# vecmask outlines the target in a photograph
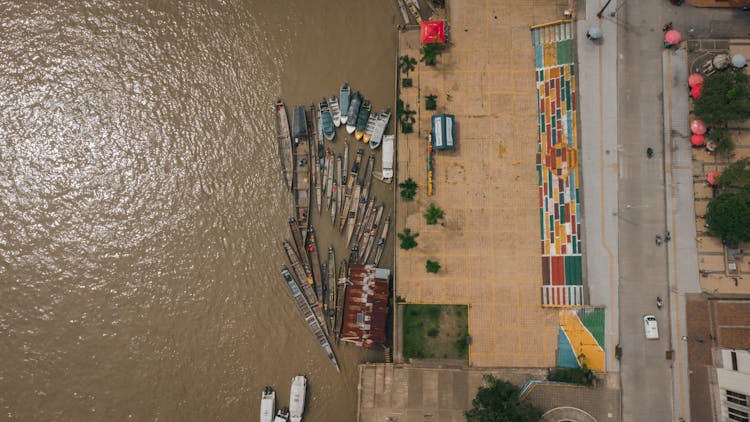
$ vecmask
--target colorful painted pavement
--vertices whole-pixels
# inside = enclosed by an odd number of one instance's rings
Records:
[[[582,309],[560,311],[560,325],[558,339],[557,366],[573,368],[585,365],[590,369],[596,371],[605,371],[604,337],[605,313],[604,308],[580,308]]]
[[[537,156],[537,168],[539,176],[539,191],[543,287],[542,301],[544,305],[555,306],[583,305],[581,243],[579,190],[578,151],[576,132],[576,109],[573,28],[569,20],[532,27],[532,42],[535,49],[539,129],[539,148]]]

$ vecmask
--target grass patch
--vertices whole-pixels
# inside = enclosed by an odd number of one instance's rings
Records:
[[[463,305],[421,305],[407,304],[404,310],[403,330],[404,340],[404,357],[419,359],[435,358],[456,359],[468,359],[467,337],[468,333],[467,307]]]

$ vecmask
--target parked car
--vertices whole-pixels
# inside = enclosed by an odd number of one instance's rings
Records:
[[[643,319],[644,321],[644,325],[645,335],[647,339],[652,340],[659,338],[658,325],[656,317],[653,315],[644,315]]]

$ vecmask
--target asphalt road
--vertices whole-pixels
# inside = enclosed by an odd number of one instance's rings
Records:
[[[641,1],[627,0],[618,5],[613,4],[604,14],[605,18],[616,21],[618,25],[618,89],[619,189],[618,193],[619,237],[619,293],[620,343],[622,348],[621,371],[623,421],[677,421],[679,416],[672,411],[674,396],[671,363],[664,355],[671,348],[668,294],[669,288],[666,245],[657,246],[654,239],[657,234],[663,235],[667,228],[664,175],[664,123],[662,77],[662,26],[669,21],[686,36],[711,37],[746,36],[750,33],[750,13],[732,10],[698,9],[686,4],[680,7],[670,5],[668,1]],[[643,318],[644,314],[654,314],[659,321],[660,340],[645,340]],[[662,297],[666,302],[661,310],[656,307],[656,296]],[[655,152],[653,159],[647,159],[646,150],[650,146]],[[687,231],[672,236],[695,236]],[[609,14],[616,10],[615,17]]]

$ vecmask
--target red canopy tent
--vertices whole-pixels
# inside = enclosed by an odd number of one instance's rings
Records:
[[[692,145],[698,147],[704,145],[705,141],[705,139],[704,135],[697,134],[693,134],[691,137],[691,141]]]
[[[706,133],[707,129],[704,123],[700,120],[693,120],[690,126],[691,130],[694,134],[698,134],[702,135]]]
[[[693,85],[691,89],[691,94],[692,98],[697,99],[700,97],[702,89],[702,84],[695,84],[697,85]]]
[[[420,23],[421,33],[421,44],[432,43],[446,43],[445,32],[445,22],[441,20],[437,21],[423,21]]]
[[[702,75],[698,73],[694,73],[689,76],[688,81],[690,87],[692,87],[698,84],[702,84],[704,79]]]

